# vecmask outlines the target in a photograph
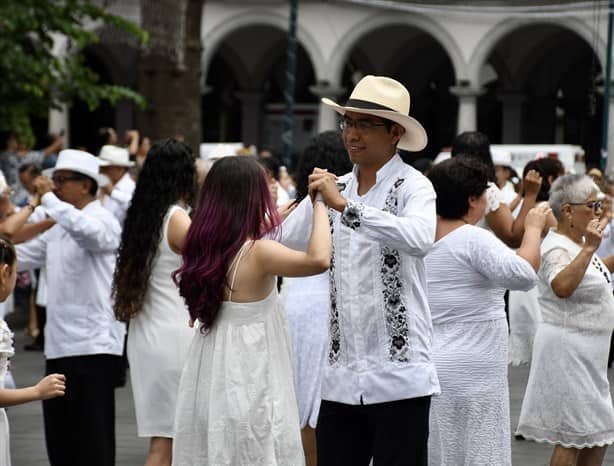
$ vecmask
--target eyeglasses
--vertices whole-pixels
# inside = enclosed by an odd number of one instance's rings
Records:
[[[376,122],[364,119],[358,120],[354,120],[347,118],[340,119],[339,126],[342,131],[348,128],[355,128],[362,131],[373,129],[373,128],[383,126],[388,126],[388,123],[380,122]]]
[[[51,178],[55,185],[60,185],[66,183],[64,182],[73,181],[82,181],[84,177],[74,176],[55,175]]]
[[[579,203],[573,203],[569,202],[568,204],[570,205],[579,206],[585,206],[591,208],[595,212],[601,209],[603,204],[604,203],[600,200],[596,200],[598,201],[594,201]]]

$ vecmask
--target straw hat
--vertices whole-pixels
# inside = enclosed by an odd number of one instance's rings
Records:
[[[368,75],[361,79],[356,85],[346,104],[342,106],[327,98],[322,98],[322,102],[330,107],[343,116],[347,111],[372,115],[392,121],[404,127],[405,132],[399,141],[396,147],[409,151],[420,151],[426,146],[427,142],[426,132],[420,123],[409,115],[410,105],[410,95],[407,89],[399,82],[388,77]]]
[[[100,167],[111,166],[128,167],[132,167],[135,163],[130,161],[129,153],[127,149],[112,145],[105,145],[100,149],[99,160]]]
[[[100,184],[99,171],[99,162],[97,158],[88,152],[71,149],[65,149],[60,152],[55,167],[51,169],[44,170],[43,173],[46,176],[51,177],[56,170],[68,170],[85,175],[93,179],[96,183]]]

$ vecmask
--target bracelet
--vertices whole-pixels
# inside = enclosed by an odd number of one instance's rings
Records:
[[[324,199],[321,193],[319,192],[318,192],[315,197],[315,201],[318,202],[316,201],[324,202]]]

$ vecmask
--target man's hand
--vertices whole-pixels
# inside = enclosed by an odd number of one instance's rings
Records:
[[[45,176],[39,176],[33,181],[33,185],[35,189],[37,194],[41,197],[45,194],[54,190],[55,187],[53,181],[49,178]]]
[[[318,193],[321,195],[325,203],[330,207],[340,212],[344,210],[347,204],[346,200],[340,193],[337,186],[337,178],[334,174],[330,173],[323,169],[315,168],[313,172],[309,177],[309,194],[313,200]]]

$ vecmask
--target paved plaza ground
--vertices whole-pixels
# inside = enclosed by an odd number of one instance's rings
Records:
[[[13,466],[48,466],[44,441],[41,403],[37,402],[11,408],[8,411],[11,433],[11,445]],[[147,440],[137,438],[135,416],[130,385],[117,390],[116,422],[117,440],[117,466],[143,466],[148,444]],[[16,354],[12,363],[14,377],[19,387],[36,383],[43,374],[44,362],[42,352],[25,352],[22,348],[27,339],[22,332],[16,332],[15,339]],[[542,466],[548,464],[551,447],[531,442],[512,440],[513,466]],[[511,419],[513,428],[516,425],[528,375],[528,368],[510,368]],[[614,452],[610,452],[606,458],[605,465],[614,466]],[[614,371],[610,370],[610,383],[614,382]]]

